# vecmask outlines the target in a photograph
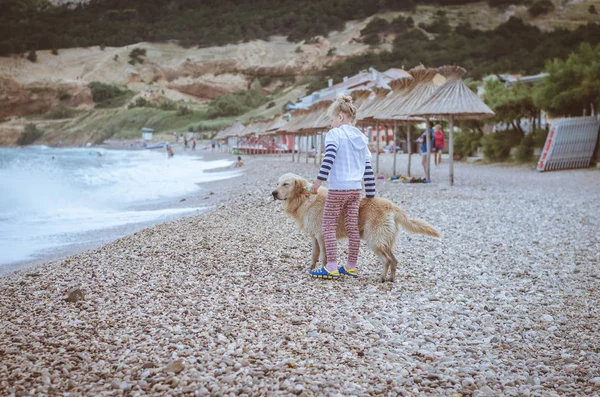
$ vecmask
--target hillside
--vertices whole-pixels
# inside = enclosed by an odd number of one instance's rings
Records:
[[[16,55],[0,57],[0,119],[35,116],[36,122],[43,123],[43,114],[60,106],[89,111],[95,106],[88,84],[97,81],[133,90],[131,102],[141,98],[157,102],[167,100],[190,104],[195,112],[196,122],[206,117],[206,104],[215,98],[252,88],[271,99],[244,117],[253,118],[279,113],[282,104],[302,96],[305,86],[298,83],[311,83],[309,89],[321,88],[330,77],[336,81],[370,66],[383,70],[392,67],[412,67],[420,63],[431,65],[457,63],[467,67],[472,78],[493,72],[538,73],[543,67],[545,61],[554,57],[563,58],[581,42],[597,43],[600,39],[600,15],[589,12],[590,6],[600,7],[600,0],[554,1],[553,10],[533,17],[528,10],[532,3],[492,8],[486,1],[441,7],[423,4],[400,11],[389,10],[366,18],[341,23],[339,30],[321,27],[328,34],[297,41],[290,39],[299,32],[293,28],[289,36],[277,35],[227,44],[207,46],[182,46],[175,41],[161,42],[143,42],[122,46],[94,46],[34,51],[25,56]],[[123,109],[115,111],[101,111],[83,118],[80,114],[66,122],[46,121],[49,131],[65,129],[94,140],[103,134],[97,127],[113,118],[120,119],[126,135],[135,130],[128,123],[128,119],[139,120],[157,110],[142,111],[133,109],[125,115]],[[0,144],[10,144],[28,118],[0,124]],[[192,127],[191,120],[173,119],[169,112],[159,116],[175,122],[172,128]],[[0,11],[14,4],[13,0],[0,4]],[[19,3],[22,4],[48,4],[43,0]],[[101,3],[121,7],[122,3],[106,1]],[[227,33],[228,40],[236,41],[236,34]],[[343,11],[339,22],[350,17]],[[368,13],[368,9],[362,8],[356,15]],[[40,18],[44,15],[40,8],[35,13]],[[217,126],[228,118],[210,124]],[[50,8],[49,14],[59,12]],[[5,43],[8,36],[0,36]]]

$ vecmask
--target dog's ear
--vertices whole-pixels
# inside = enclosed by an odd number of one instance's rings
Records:
[[[297,193],[301,193],[305,190],[304,189],[305,184],[303,180],[296,179],[294,182],[294,191]]]

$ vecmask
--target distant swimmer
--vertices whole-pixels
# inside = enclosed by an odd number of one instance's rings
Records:
[[[244,162],[242,160],[241,156],[238,156],[238,161],[235,163],[234,168],[244,167],[242,166],[244,166]]]

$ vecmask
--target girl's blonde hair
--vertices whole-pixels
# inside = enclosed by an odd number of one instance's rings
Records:
[[[335,101],[329,106],[327,113],[330,117],[336,117],[340,113],[344,113],[348,118],[351,125],[355,125],[356,119],[357,109],[353,104],[353,100],[351,96],[343,94],[339,94]]]

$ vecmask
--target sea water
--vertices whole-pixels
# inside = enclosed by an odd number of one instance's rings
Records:
[[[12,264],[36,260],[69,246],[91,244],[106,240],[107,235],[116,238],[121,236],[110,231],[129,224],[128,232],[133,232],[132,225],[146,225],[188,214],[196,213],[204,208],[183,208],[173,205],[187,195],[198,194],[203,186],[198,183],[239,176],[239,172],[232,171],[207,173],[208,170],[232,165],[230,160],[204,161],[199,157],[180,155],[168,159],[166,152],[146,150],[132,151],[89,148],[53,148],[39,146],[22,148],[0,148],[0,274]]]

